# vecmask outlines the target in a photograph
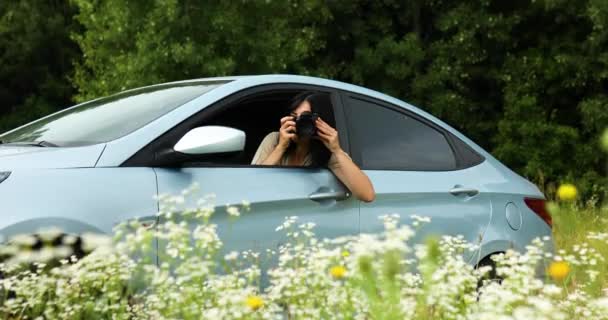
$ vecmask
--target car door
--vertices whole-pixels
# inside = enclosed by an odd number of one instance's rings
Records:
[[[362,203],[360,211],[361,232],[372,233],[380,231],[383,227],[380,216],[395,213],[400,215],[402,223],[412,224],[413,215],[430,218],[431,222],[420,228],[414,241],[418,242],[431,235],[462,235],[468,242],[479,243],[489,223],[491,215],[490,195],[479,190],[481,176],[476,175],[474,164],[484,160],[470,161],[474,154],[468,154],[469,160],[460,150],[466,150],[463,142],[458,141],[433,123],[401,108],[369,97],[345,92],[343,96],[345,117],[348,124],[348,132],[352,157],[370,178],[376,191],[376,200],[370,203]],[[465,258],[472,258],[474,253],[467,253]]]
[[[286,217],[295,216],[299,218],[298,223],[312,222],[316,224],[315,232],[319,238],[358,234],[359,230],[359,202],[349,195],[348,191],[332,172],[325,168],[236,165],[224,163],[219,156],[216,160],[210,162],[186,163],[177,168],[154,168],[157,176],[159,194],[179,194],[193,184],[199,184],[199,196],[215,194],[215,213],[210,222],[218,225],[218,232],[224,244],[223,252],[249,250],[261,252],[267,249],[275,249],[286,240],[285,233],[274,230],[283,223]],[[231,218],[226,209],[227,205],[238,205],[245,201],[250,202],[249,212],[242,212],[237,219]],[[197,198],[192,196],[187,200],[186,206],[196,204]],[[222,104],[212,107],[214,115],[221,112]],[[191,228],[196,227],[196,222],[192,222]],[[159,251],[164,246],[160,242]]]
[[[349,234],[356,234],[359,230],[359,213],[357,201],[353,198],[341,199],[348,192],[328,169],[319,169],[268,167],[185,167],[181,168],[156,168],[159,194],[179,194],[195,183],[199,186],[198,196],[215,195],[214,205],[215,211],[211,221],[218,225],[218,230],[226,251],[251,249],[257,251],[268,249],[274,249],[285,240],[284,233],[274,231],[288,216],[297,216],[300,223],[311,222],[316,224],[315,233],[320,237],[333,237]],[[232,219],[226,210],[227,205],[239,205],[244,201],[250,202],[250,211],[242,211],[238,219]],[[187,200],[186,206],[196,204],[198,197],[192,197]]]

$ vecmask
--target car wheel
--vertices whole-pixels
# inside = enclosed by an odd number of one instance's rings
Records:
[[[496,282],[500,284],[503,280],[502,277],[498,276],[496,270],[496,263],[492,260],[492,256],[496,255],[501,253],[494,253],[487,256],[480,260],[476,267],[477,268],[488,266],[492,269],[483,277],[478,281],[477,289],[479,290],[485,283],[490,282]]]
[[[63,233],[58,233],[53,236],[36,234],[19,236],[12,239],[3,245],[5,250],[0,251],[0,263],[5,263],[9,262],[13,259],[20,260],[18,255],[26,252],[31,255],[40,254],[42,257],[42,250],[46,248],[51,248],[53,252],[62,248],[65,254],[51,257],[47,260],[39,260],[45,264],[45,269],[49,269],[61,264],[61,260],[67,259],[68,263],[73,263],[84,257],[88,252],[84,249],[82,237]],[[32,272],[36,272],[38,267],[34,261],[30,263],[23,263],[22,267],[14,271],[18,273],[25,270]],[[0,301],[15,298],[15,293],[10,290],[0,290],[4,293],[0,297]],[[7,276],[5,272],[5,268],[0,271],[0,279],[4,279]]]

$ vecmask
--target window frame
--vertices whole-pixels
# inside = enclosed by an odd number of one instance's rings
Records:
[[[346,110],[349,99],[354,99],[366,102],[388,110],[402,114],[415,120],[433,129],[442,135],[445,139],[455,160],[455,167],[450,169],[437,169],[433,170],[427,169],[420,169],[416,170],[404,167],[398,168],[391,167],[391,168],[376,166],[369,167],[363,166],[361,154],[361,149],[352,135],[348,135],[349,145],[352,152],[351,156],[354,162],[363,170],[394,171],[425,172],[445,172],[461,170],[475,166],[485,161],[484,157],[474,150],[464,142],[442,127],[430,120],[408,109],[377,98],[350,91],[340,90],[341,101],[343,104],[342,109],[346,127],[350,128],[350,124]],[[466,146],[468,152],[474,156],[468,158],[461,149]]]
[[[154,164],[157,154],[172,151],[175,144],[182,137],[187,133],[194,124],[203,122],[215,116],[225,108],[248,96],[258,94],[266,91],[281,90],[313,90],[329,94],[341,146],[345,152],[349,153],[348,133],[346,129],[346,122],[339,91],[334,88],[311,84],[291,83],[275,83],[271,84],[265,84],[249,87],[226,96],[210,105],[203,108],[194,114],[160,135],[148,144],[136,152],[128,159],[121,164],[121,167],[160,167]],[[195,165],[188,165],[187,156],[184,154],[184,161],[177,165],[170,167],[185,168],[243,168],[294,169],[314,171],[323,170],[329,170],[328,168],[297,166],[269,165],[235,164],[207,163],[198,163]],[[214,156],[210,154],[210,159]]]

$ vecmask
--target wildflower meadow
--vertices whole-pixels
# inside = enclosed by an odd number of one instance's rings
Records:
[[[412,243],[416,230],[433,221],[419,217],[417,226],[399,225],[397,215],[389,214],[383,217],[384,232],[321,240],[315,236],[315,224],[300,223],[297,217],[289,217],[275,231],[284,233],[289,240],[275,251],[255,252],[224,252],[222,240],[210,220],[214,212],[212,198],[203,199],[196,208],[182,208],[183,195],[162,197],[161,213],[167,222],[150,229],[133,220],[118,226],[112,238],[97,235],[67,236],[56,230],[42,230],[36,237],[25,235],[15,238],[2,248],[0,314],[5,319],[608,319],[608,209],[598,204],[583,204],[577,201],[576,185],[564,183],[557,191],[557,199],[548,204],[554,223],[555,252],[544,252],[544,243],[550,239],[535,239],[524,252],[508,251],[493,257],[494,265],[477,267],[466,263],[462,253],[477,248],[457,237],[430,238],[423,243]],[[164,252],[170,258],[159,264],[151,255],[155,238],[167,243]],[[229,208],[228,212],[235,219],[244,214],[256,214],[244,203]],[[175,215],[186,215],[199,222],[195,230],[174,219]],[[263,259],[277,261],[266,268],[261,267]],[[603,145],[608,152],[608,131],[603,137]],[[43,245],[33,251],[32,246],[39,239]]]

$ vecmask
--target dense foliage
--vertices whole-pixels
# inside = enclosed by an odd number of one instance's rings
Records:
[[[70,105],[70,101],[75,92],[69,78],[73,72],[73,62],[80,54],[77,44],[70,40],[70,33],[76,30],[77,23],[72,18],[76,11],[74,7],[68,5],[66,1],[53,1],[22,0],[18,1],[0,1],[0,132],[8,130]]]
[[[391,94],[431,112],[462,131],[512,168],[542,185],[581,177],[579,185],[584,195],[606,193],[605,156],[597,152],[599,134],[608,122],[608,0],[566,1],[562,0],[500,1],[496,0],[458,1],[437,0],[389,1],[324,1],[320,0],[264,1],[223,1],[71,0],[80,28],[62,29],[64,47],[69,47],[66,30],[70,30],[83,55],[52,56],[48,60],[35,62],[21,69],[55,67],[63,56],[75,62],[73,70],[62,70],[66,74],[74,73],[71,84],[78,90],[75,99],[79,101],[133,87],[166,81],[221,75],[274,73],[310,74],[359,84]],[[48,99],[58,90],[22,92],[6,86],[8,69],[2,68],[0,75],[2,90],[12,92],[11,100],[30,95],[36,99]],[[26,31],[21,22],[12,24],[2,22],[0,33],[26,33],[23,43],[39,43],[30,34],[38,34],[43,26]],[[50,15],[23,17],[37,26],[60,13],[40,1],[39,10],[49,10]],[[27,15],[19,4],[1,4],[3,20],[8,16],[6,11]],[[16,45],[3,37],[0,41],[0,57]],[[65,89],[67,77],[56,77],[52,83]],[[21,104],[1,97],[5,108]],[[25,79],[31,83],[41,78],[33,74]],[[63,10],[65,19],[70,19],[71,10]]]

